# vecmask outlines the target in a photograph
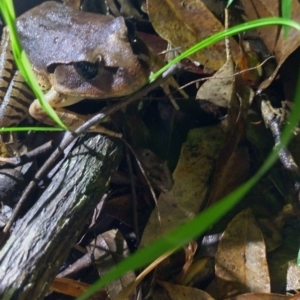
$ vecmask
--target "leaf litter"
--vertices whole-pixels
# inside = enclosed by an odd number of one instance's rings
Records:
[[[196,128],[199,122],[185,112],[180,115],[170,114],[169,120],[173,127],[177,120],[180,128],[184,126],[178,120],[189,120],[192,125],[187,131],[185,140],[181,143],[176,166],[173,172],[174,186],[169,185],[158,197],[158,206],[154,208],[148,220],[138,223],[143,233],[138,247],[144,247],[169,231],[186,222],[207,207],[215,203],[250,177],[266,154],[249,138],[249,127],[253,127],[262,122],[258,100],[249,84],[249,78],[235,75],[245,66],[258,66],[265,58],[274,55],[278,66],[270,70],[262,69],[262,77],[253,79],[262,92],[276,82],[278,75],[286,62],[299,46],[300,34],[291,28],[288,38],[284,39],[282,28],[274,26],[255,30],[244,37],[252,45],[246,55],[243,37],[231,38],[228,47],[223,41],[189,57],[197,69],[201,64],[208,75],[214,73],[202,86],[188,93],[197,107],[201,107],[203,100],[213,104],[213,111],[225,110],[224,116],[211,124]],[[154,299],[289,299],[298,299],[297,291],[300,287],[299,271],[295,259],[298,247],[298,236],[287,231],[299,221],[297,213],[286,214],[279,223],[279,212],[270,207],[266,210],[262,203],[253,205],[249,200],[263,191],[256,187],[225,224],[216,224],[205,237],[222,236],[214,240],[218,252],[208,251],[202,256],[200,246],[202,237],[188,245],[177,253],[170,252],[161,257],[138,275],[132,272],[107,287],[105,292],[113,299],[145,299],[147,294],[152,294]],[[220,1],[199,0],[193,1],[148,0],[146,10],[156,32],[171,45],[181,52],[214,33],[224,30],[223,19],[223,8],[219,9]],[[133,196],[129,190],[119,190],[117,195],[97,217],[112,223],[110,227],[120,226],[121,231],[109,230],[101,224],[103,231],[98,237],[84,246],[95,255],[98,274],[102,276],[130,253],[128,242],[132,239],[134,213],[143,218],[143,211],[151,207],[151,199],[144,184],[139,184],[138,175],[133,180],[138,191],[137,196],[138,200],[147,202],[146,206],[139,206],[138,213],[131,210]],[[230,11],[232,23],[239,23],[242,19],[247,20],[280,15],[279,1],[265,0],[241,0]],[[288,201],[283,190],[287,184],[282,183],[283,189],[274,179],[274,170],[266,178],[270,183],[263,187],[265,193],[270,194],[276,189],[275,206],[283,210]],[[76,296],[89,286],[83,283],[76,288],[76,282],[66,281],[61,289],[67,291],[71,287],[67,294]],[[121,10],[140,18],[135,6],[122,0]],[[298,1],[292,1],[292,19],[299,21],[300,5]],[[257,139],[268,151],[272,151],[272,135],[265,129],[270,139]],[[284,99],[282,95],[271,104],[278,107]],[[183,112],[188,100],[184,100],[178,104]],[[155,179],[159,176],[157,171],[153,173],[150,166],[149,174]],[[282,177],[291,180],[282,168]],[[168,281],[160,273],[169,272]],[[148,140],[138,148],[146,149]],[[293,240],[293,246],[286,245],[288,239]],[[296,295],[285,295],[285,291],[292,291]],[[163,140],[170,140],[170,130]],[[117,12],[118,8],[115,4],[110,10]],[[168,166],[165,161],[159,160],[161,165]],[[284,259],[281,251],[287,252]],[[118,260],[114,257],[118,249]],[[58,284],[58,277],[52,285]],[[249,60],[255,56],[254,63]],[[285,78],[280,78],[284,85]],[[217,10],[211,11],[213,5]]]

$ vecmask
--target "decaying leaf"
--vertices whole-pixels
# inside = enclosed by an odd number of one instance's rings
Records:
[[[286,282],[287,287],[286,288],[287,291],[295,290],[299,290],[300,288],[300,269],[298,265],[297,264],[296,259],[294,260],[289,262],[288,265],[287,275]]]
[[[177,285],[170,283],[162,281],[158,281],[159,284],[167,291],[169,296],[171,300],[184,300],[188,299],[199,300],[215,300],[207,293],[199,289],[184,286],[180,285]]]
[[[221,299],[249,292],[266,293],[270,293],[270,281],[268,267],[266,259],[266,251],[263,238],[250,209],[246,209],[237,215],[228,225],[221,239],[216,257],[216,266],[215,266],[217,281],[217,287],[218,295]]]
[[[266,247],[266,251],[269,252],[274,250],[280,246],[282,242],[282,237],[279,229],[276,225],[272,219],[258,219],[257,222],[263,235],[265,241]]]
[[[226,300],[298,300],[299,298],[300,297],[296,295],[294,296],[288,296],[279,294],[271,293],[250,293],[246,294],[243,294],[236,297],[233,297]]]
[[[174,185],[171,191],[160,195],[158,202],[158,206],[153,211],[146,227],[141,242],[142,247],[157,239],[158,237],[171,230],[195,216],[198,212],[207,192],[207,182],[214,168],[214,165],[223,141],[225,131],[222,123],[216,126],[194,129],[189,132],[186,142],[183,144],[178,164],[173,174]],[[160,213],[161,219],[161,223],[158,222],[158,210]]]
[[[229,105],[228,116],[228,127],[226,135],[226,140],[220,151],[213,180],[211,191],[209,198],[209,204],[210,206],[229,193],[246,180],[249,168],[249,155],[247,147],[245,143],[245,120],[249,105],[253,97],[253,91],[249,88],[243,85],[238,76],[235,81],[235,84],[238,95],[233,97]]]
[[[160,36],[162,37],[175,47],[179,47],[181,52],[201,41],[205,38],[224,30],[224,28],[222,24],[206,6],[201,0],[187,0],[183,2],[179,0],[148,0],[148,13],[153,26]],[[198,52],[192,55],[191,54],[191,59],[195,60],[209,69],[216,70],[220,69],[222,65],[226,62],[226,55],[224,41],[221,41]],[[235,59],[240,55],[239,47],[235,40],[231,40],[231,48]]]
[[[284,38],[283,28],[278,26],[269,26],[267,27],[262,27],[257,29],[258,36],[262,39],[271,54],[274,54],[277,61],[278,65],[272,76],[268,78],[260,85],[259,90],[262,90],[268,87],[274,79],[279,69],[288,56],[298,48],[300,44],[300,34],[296,29],[290,28],[288,38]],[[248,20],[252,20],[257,19],[268,17],[277,17],[281,15],[280,10],[280,5],[281,1],[267,0],[240,0],[243,6]],[[292,19],[299,23],[300,20],[300,5],[299,1],[292,1]]]

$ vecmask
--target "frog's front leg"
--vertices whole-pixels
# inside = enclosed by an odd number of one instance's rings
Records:
[[[7,85],[5,94],[4,96],[0,95],[0,127],[8,127],[17,125],[28,116],[28,108],[30,104],[34,100],[33,94],[27,85],[19,71],[16,71],[15,75],[13,75],[11,82]],[[2,82],[7,83],[3,79]]]
[[[45,99],[55,111],[61,120],[71,131],[76,129],[89,119],[91,118],[91,116],[78,114],[67,109],[63,108],[79,102],[85,98],[80,97],[70,96],[63,94],[59,93],[53,89],[50,89],[45,95]],[[48,115],[41,107],[38,100],[34,100],[29,109],[29,112],[31,116],[41,122],[50,125],[55,126],[57,125]],[[88,132],[96,132],[106,134],[112,136],[118,137],[122,137],[122,135],[109,130],[99,125],[95,125],[90,128]]]

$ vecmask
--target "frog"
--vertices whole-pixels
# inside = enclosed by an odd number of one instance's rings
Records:
[[[34,75],[44,94],[46,100],[56,112],[63,122],[70,130],[74,130],[86,121],[90,116],[83,115],[70,111],[66,107],[86,99],[104,99],[120,97],[128,94],[144,85],[147,81],[151,71],[151,56],[149,50],[143,41],[136,36],[133,26],[122,17],[116,17],[81,11],[54,1],[47,1],[18,17],[16,21],[16,26],[21,45],[28,56]],[[14,62],[9,39],[9,29],[5,27],[2,35],[0,61],[0,127],[16,126],[29,114],[35,119],[49,125],[55,125],[54,121],[45,113],[27,85],[22,76],[16,69]],[[89,131],[104,133],[111,132],[99,125],[91,127]]]

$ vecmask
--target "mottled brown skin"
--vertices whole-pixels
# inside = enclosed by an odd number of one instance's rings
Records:
[[[140,40],[130,43],[124,18],[120,17],[116,18],[97,14],[78,11],[59,3],[50,1],[36,7],[19,17],[17,21],[17,28],[21,43],[28,56],[34,71],[38,76],[49,80],[51,85],[58,92],[76,96],[81,95],[92,98],[105,98],[122,96],[141,86],[146,82],[150,71],[148,61],[149,54],[147,48]],[[77,73],[72,64],[76,62],[83,62],[98,63],[99,69],[98,75],[90,80],[84,79]],[[144,52],[135,54],[132,47],[136,47]]]
[[[21,43],[29,58],[34,74],[45,93],[45,98],[58,114],[69,128],[74,129],[83,123],[88,118],[61,108],[78,102],[85,98],[100,99],[123,96],[134,91],[146,83],[150,72],[150,55],[148,49],[144,43],[134,36],[134,32],[129,32],[123,17],[117,18],[79,11],[56,2],[48,1],[36,7],[19,17],[16,24]],[[42,122],[53,125],[53,121],[41,110],[39,103],[36,99],[31,105],[29,111],[32,116]],[[91,131],[103,132],[96,126]],[[92,70],[90,74],[90,65]]]

